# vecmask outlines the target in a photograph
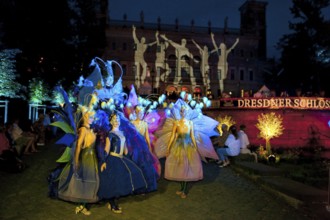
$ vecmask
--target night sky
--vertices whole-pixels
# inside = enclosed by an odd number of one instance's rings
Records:
[[[211,21],[211,26],[220,28],[224,27],[224,22],[226,15],[228,18],[228,28],[239,28],[240,24],[240,16],[239,7],[247,0],[207,0],[203,1],[195,0],[142,0],[138,1],[132,0],[119,1],[109,0],[110,10],[110,18],[119,20],[123,19],[123,15],[127,13],[127,20],[140,20],[140,11],[144,11],[144,21],[147,23],[156,23],[159,16],[162,23],[174,24],[176,17],[179,21],[179,24],[186,25],[190,25],[192,18],[194,21],[196,26],[207,26],[209,21]],[[285,34],[290,33],[288,26],[289,20],[293,21],[292,16],[289,9],[292,5],[291,0],[267,0],[268,4],[266,9],[267,36],[268,45],[267,48],[267,56],[271,58],[272,57],[279,58],[280,54],[274,47],[280,38]],[[323,13],[327,19],[330,19],[330,8],[327,9]]]

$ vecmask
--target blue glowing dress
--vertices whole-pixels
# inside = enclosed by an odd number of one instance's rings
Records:
[[[80,127],[78,131],[78,137],[77,144],[82,144],[81,149],[79,161],[79,168],[77,172],[72,175],[72,170],[74,165],[73,162],[69,162],[60,175],[58,197],[63,200],[67,201],[85,203],[93,203],[98,201],[97,193],[99,187],[98,164],[95,149],[95,142],[96,136],[90,128]],[[84,144],[89,143],[91,144]]]
[[[156,169],[154,166],[154,158],[152,154],[149,149],[144,137],[140,134],[132,123],[125,117],[123,113],[120,113],[120,130],[122,130],[126,139],[126,143],[130,157],[137,165],[142,171],[147,182],[147,190],[144,192],[151,192],[157,190],[157,181],[159,177]]]
[[[125,136],[119,131],[110,131],[108,136],[110,143],[110,150],[108,154],[104,149],[100,156],[100,167],[105,161],[106,165],[106,169],[102,172],[99,173],[100,177],[100,185],[98,193],[98,197],[101,199],[111,199],[133,194],[136,192],[146,191],[147,187],[147,183],[144,177],[142,170],[131,160],[124,155],[125,143]]]

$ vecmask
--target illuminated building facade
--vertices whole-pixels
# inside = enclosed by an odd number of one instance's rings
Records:
[[[167,24],[162,24],[160,19],[155,23],[145,23],[142,11],[140,21],[128,21],[125,15],[123,20],[114,20],[108,19],[108,24],[106,30],[107,47],[103,55],[104,59],[112,59],[120,62],[123,68],[123,86],[128,88],[131,84],[135,86],[139,94],[164,93],[178,92],[185,90],[196,95],[204,96],[209,95],[216,99],[226,93],[236,97],[241,96],[242,90],[248,91],[251,95],[263,85],[263,69],[268,65],[266,59],[266,2],[256,1],[247,1],[239,8],[241,19],[240,28],[229,28],[226,19],[223,28],[214,28],[209,22],[208,27],[196,27],[192,21],[190,26],[180,26],[178,19],[173,25]],[[115,69],[116,73],[119,73],[119,69]]]

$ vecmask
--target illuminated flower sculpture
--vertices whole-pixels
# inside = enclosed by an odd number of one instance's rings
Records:
[[[271,154],[271,150],[270,139],[277,137],[278,137],[282,134],[284,129],[282,125],[282,121],[283,121],[282,117],[279,115],[277,115],[273,112],[266,114],[262,114],[258,116],[258,122],[255,126],[260,130],[259,137],[265,139],[266,143],[266,150],[269,156]]]
[[[229,128],[229,127],[237,123],[231,118],[233,117],[229,116],[225,115],[224,117],[219,116],[217,119],[217,120],[219,123],[217,127],[217,128],[221,136],[223,132],[222,130],[222,126],[224,123],[227,127],[227,131]]]

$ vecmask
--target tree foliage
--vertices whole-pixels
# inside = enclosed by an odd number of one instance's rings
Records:
[[[54,88],[52,91],[51,97],[52,95],[51,102],[56,105],[63,106],[65,102],[65,101],[61,92]],[[74,96],[74,93],[72,89],[71,89],[67,92],[69,100],[72,103],[77,103],[77,97]]]
[[[285,71],[281,75],[281,81],[286,83],[287,88],[291,88],[293,89],[300,88],[305,91],[309,91],[315,93],[328,88],[327,84],[329,80],[330,42],[330,21],[326,21],[322,14],[322,10],[329,6],[329,0],[292,0],[293,5],[290,9],[293,16],[293,22],[289,22],[289,27],[292,31],[291,33],[283,36],[280,40],[277,46],[282,52],[281,63]]]
[[[47,86],[41,78],[34,78],[29,81],[29,93],[30,97],[29,102],[32,104],[42,104],[43,102],[50,101],[51,99],[49,95],[50,93],[49,87]]]
[[[27,82],[30,78],[37,77],[44,78],[47,83],[52,86],[57,85],[57,80],[64,77],[67,81],[63,82],[70,84],[72,80],[89,71],[88,67],[91,59],[95,56],[101,56],[105,46],[105,34],[106,16],[101,16],[106,14],[106,8],[101,4],[107,4],[107,1],[93,0],[75,0],[53,1],[23,1],[13,0],[11,1],[0,1],[0,18],[2,25],[2,43],[7,47],[20,48],[23,52],[17,60],[17,68],[20,73],[23,80]],[[49,77],[49,75],[56,75],[56,77]],[[44,60],[40,63],[41,58]]]
[[[16,80],[19,75],[16,72],[16,62],[15,58],[17,54],[21,52],[20,50],[16,49],[8,49],[0,51],[0,97],[11,98],[25,98],[22,92],[22,91],[26,88],[16,81]]]

